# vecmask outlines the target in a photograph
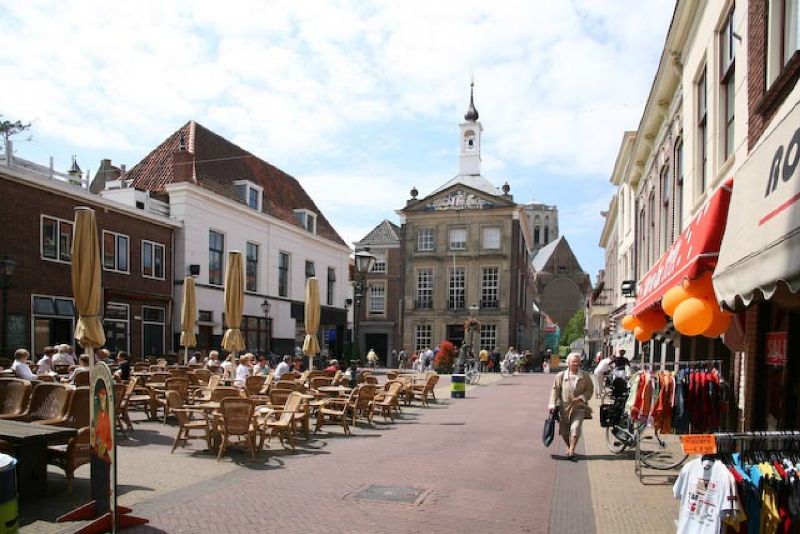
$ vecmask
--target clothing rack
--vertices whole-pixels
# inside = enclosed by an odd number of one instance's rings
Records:
[[[718,441],[751,441],[776,439],[781,440],[800,441],[800,431],[793,430],[789,431],[753,431],[737,433],[714,433],[715,439]]]
[[[719,359],[712,359],[708,360],[678,361],[646,363],[632,363],[630,366],[633,371],[642,370],[652,370],[658,368],[657,370],[665,370],[666,367],[695,366],[710,365],[722,372],[723,360]]]

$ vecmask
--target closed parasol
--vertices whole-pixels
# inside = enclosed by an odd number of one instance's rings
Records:
[[[93,349],[102,347],[106,341],[100,314],[102,302],[101,262],[95,214],[92,208],[77,206],[75,210],[74,232],[71,253],[71,274],[73,294],[79,318],[75,329],[74,337],[90,356],[90,362],[94,366]]]
[[[306,334],[303,345],[303,353],[309,357],[309,364],[308,369],[312,371],[313,365],[313,357],[320,352],[320,347],[317,338],[317,333],[320,323],[320,302],[318,280],[314,277],[309,277],[306,282],[304,319]]]
[[[183,293],[183,300],[181,310],[181,326],[180,345],[185,347],[185,363],[188,363],[188,348],[196,346],[195,325],[196,306],[195,303],[195,288],[194,279],[190,276],[186,276],[184,280]]]
[[[236,353],[245,349],[245,343],[240,329],[243,312],[244,296],[244,281],[242,257],[242,253],[238,251],[229,251],[224,291],[224,309],[227,328],[222,341],[222,347],[232,353]]]

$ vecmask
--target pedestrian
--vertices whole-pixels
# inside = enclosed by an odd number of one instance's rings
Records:
[[[479,352],[480,370],[482,372],[487,372],[488,367],[489,363],[489,351],[485,347]]]
[[[596,397],[599,398],[605,386],[605,379],[610,370],[612,364],[612,360],[610,356],[603,357],[602,351],[597,352],[597,358],[600,358],[594,372],[595,387]]]
[[[378,359],[378,357],[373,348],[370,348],[370,349],[367,355],[367,361],[370,368],[374,370],[376,366]]]
[[[568,448],[566,456],[570,461],[577,461],[576,448],[581,435],[582,426],[584,418],[591,418],[591,409],[587,401],[592,397],[594,389],[590,375],[581,369],[581,358],[579,353],[571,353],[567,359],[568,369],[560,372],[556,375],[551,393],[549,405],[551,414],[557,411],[559,419],[559,432]]]
[[[494,372],[500,372],[500,352],[499,347],[495,347],[492,352],[490,356],[492,365]]]
[[[406,366],[407,358],[407,354],[404,348],[401,348],[401,349],[398,354],[398,370],[405,370]]]
[[[624,349],[620,349],[617,356],[613,360],[613,376],[616,378],[621,378],[627,380],[630,365],[630,361],[625,356],[626,352]]]

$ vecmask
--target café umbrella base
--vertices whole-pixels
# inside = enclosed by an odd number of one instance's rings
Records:
[[[466,375],[462,374],[452,374],[451,377],[451,398],[465,398],[466,388]]]

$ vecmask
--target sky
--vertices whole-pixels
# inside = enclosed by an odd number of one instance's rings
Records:
[[[0,31],[4,48],[0,58],[0,116],[33,124],[15,140],[15,155],[46,165],[52,155],[57,170],[67,170],[74,154],[80,166],[94,174],[103,157],[130,168],[188,120],[194,120],[297,178],[347,243],[357,241],[385,218],[399,223],[395,210],[403,207],[413,186],[424,197],[457,174],[458,126],[468,106],[470,79],[475,79],[475,102],[482,124],[482,174],[498,187],[508,181],[514,200],[558,205],[561,230],[592,279],[603,266],[603,252],[597,244],[613,189],[609,180],[624,131],[636,130],[657,69],[674,6],[674,0],[551,0],[352,2],[241,1],[139,2],[0,0]]]

